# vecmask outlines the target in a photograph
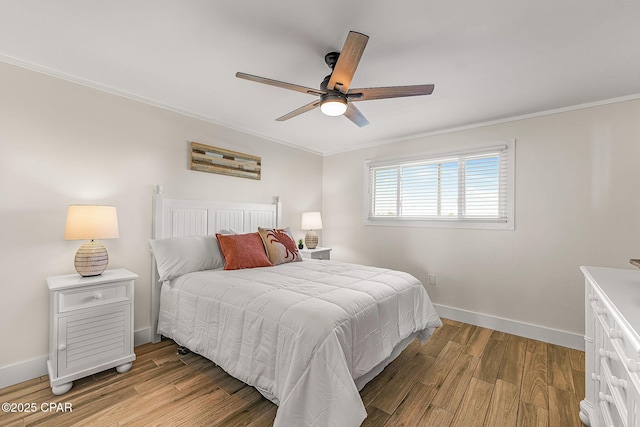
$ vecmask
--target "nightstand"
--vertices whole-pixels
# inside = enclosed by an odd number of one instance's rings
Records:
[[[319,247],[313,249],[307,249],[307,248],[299,250],[303,258],[311,259],[324,260],[330,260],[330,254],[331,248]]]
[[[45,280],[50,291],[50,325],[48,370],[52,392],[56,395],[64,394],[71,389],[74,380],[114,367],[121,373],[129,370],[135,357],[133,339],[133,320],[134,280],[139,276],[124,269],[105,270],[100,276],[84,277],[77,274],[49,277]]]

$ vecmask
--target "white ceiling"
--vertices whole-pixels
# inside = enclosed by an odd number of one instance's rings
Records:
[[[640,95],[640,1],[631,0],[474,0],[452,1],[418,0],[403,1],[361,0],[287,1],[160,0],[0,0],[0,59],[184,113],[290,145],[325,154],[476,124],[619,98],[634,98]],[[368,101],[356,105],[371,123],[362,129],[343,117],[326,117],[317,109],[282,123],[274,119],[314,100],[309,95],[238,79],[234,75],[238,71],[315,88],[330,71],[323,61],[325,53],[341,49],[349,29],[367,34],[370,38],[352,83],[352,88],[435,83],[435,91],[431,96]]]

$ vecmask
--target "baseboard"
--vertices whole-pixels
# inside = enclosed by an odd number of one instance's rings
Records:
[[[584,336],[569,332],[521,322],[481,313],[478,313],[442,305],[434,304],[435,309],[441,317],[491,329],[553,344],[584,351],[585,347]]]
[[[48,375],[47,368],[47,364],[48,356],[43,356],[37,358],[7,366],[0,367],[0,389],[45,375]]]
[[[146,328],[144,329],[136,330],[134,333],[134,346],[137,346],[151,342],[151,328]]]
[[[0,368],[0,389],[42,376],[48,375],[47,366],[48,355],[6,366]],[[145,328],[134,332],[134,347],[146,343],[151,342],[150,335],[151,328]]]

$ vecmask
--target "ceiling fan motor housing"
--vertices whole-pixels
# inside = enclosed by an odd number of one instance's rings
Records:
[[[326,64],[330,67],[328,68],[334,69],[334,67],[337,61],[340,54],[339,52],[330,52],[326,54],[324,59]]]

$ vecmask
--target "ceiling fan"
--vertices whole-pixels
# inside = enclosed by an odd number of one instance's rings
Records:
[[[343,115],[360,127],[366,126],[369,122],[359,110],[352,104],[354,102],[390,98],[429,95],[434,91],[434,84],[402,86],[349,89],[350,85],[361,57],[368,41],[369,37],[358,32],[350,31],[341,52],[331,52],[325,55],[325,62],[332,71],[322,82],[319,89],[315,89],[239,72],[236,73],[236,77],[316,96],[318,99],[276,119],[278,121],[284,121],[319,107],[324,114],[331,116]]]

